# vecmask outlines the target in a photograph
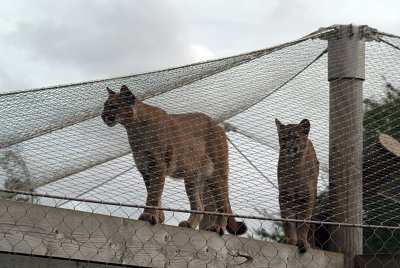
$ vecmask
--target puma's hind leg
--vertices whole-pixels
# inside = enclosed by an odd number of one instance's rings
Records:
[[[208,157],[213,166],[212,172],[206,178],[207,187],[208,187],[214,200],[214,205],[217,212],[221,213],[232,214],[232,211],[229,200],[228,177],[229,171],[228,146],[225,134],[222,128],[217,130],[221,132],[219,138],[208,144],[208,149],[209,153]],[[217,233],[222,236],[227,228],[228,220],[227,216],[217,215],[210,218],[211,225],[207,227],[207,230]]]
[[[196,178],[190,177],[192,178],[185,178],[184,182],[185,184],[185,188],[187,195],[189,199],[190,207],[191,210],[202,211],[204,210],[204,208],[201,197],[202,186],[200,182],[200,178],[194,177]],[[181,221],[178,226],[189,228],[196,229],[202,219],[203,215],[198,213],[191,213],[188,219],[189,220]]]
[[[219,174],[219,172],[215,172],[212,177],[208,178],[207,179],[208,186],[212,193],[214,199],[214,203],[216,208],[216,212],[223,213],[232,214],[232,212],[229,201],[228,194],[228,188],[227,175]],[[219,235],[223,235],[226,229],[228,220],[226,216],[217,215],[213,219],[213,224],[208,227],[207,230],[218,233]]]
[[[209,188],[207,183],[204,183],[203,186],[202,195],[201,193],[202,202],[204,206],[204,211],[211,212],[215,212],[217,211],[215,203],[214,198],[212,195],[211,189]],[[216,215],[205,214],[202,219],[199,225],[199,229],[202,230],[207,230],[208,227],[212,225],[216,224],[217,219]]]

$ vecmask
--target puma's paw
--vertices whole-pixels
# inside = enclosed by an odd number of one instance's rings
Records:
[[[297,245],[299,249],[299,252],[302,254],[306,252],[308,252],[306,251],[310,248],[310,244],[306,241],[302,240],[298,240]]]
[[[158,223],[158,217],[157,217],[154,215],[147,213],[142,213],[139,218],[139,220],[146,221],[152,224],[153,224],[153,225]]]
[[[191,228],[193,229],[192,224],[188,221],[181,221],[179,224],[180,227]]]
[[[283,241],[284,244],[293,245],[297,245],[298,242],[296,238],[286,237],[285,237]]]
[[[207,231],[215,232],[222,236],[224,234],[224,230],[221,226],[217,224],[214,224],[210,226],[207,229]]]
[[[163,223],[165,219],[164,212],[161,210],[159,210],[158,215],[158,223]]]

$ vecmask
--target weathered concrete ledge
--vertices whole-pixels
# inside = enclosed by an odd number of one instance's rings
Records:
[[[45,206],[0,199],[0,251],[35,256],[31,257],[43,266],[46,261],[39,257],[49,257],[49,263],[55,258],[68,259],[72,261],[94,262],[108,264],[147,267],[303,267],[322,267],[343,268],[343,254],[318,250],[311,250],[303,255],[299,255],[297,247],[229,235],[219,236],[211,232],[201,231],[166,225],[151,225],[146,222]],[[15,261],[18,256],[5,256],[2,261]],[[26,260],[25,256],[19,260]]]

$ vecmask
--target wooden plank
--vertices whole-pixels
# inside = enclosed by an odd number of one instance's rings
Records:
[[[297,247],[229,235],[219,236],[214,233],[166,225],[151,225],[146,222],[70,210],[31,204],[7,200],[0,200],[0,251],[40,256],[44,256],[112,264],[134,265],[145,267],[289,267],[327,267],[343,268],[343,254],[317,250],[313,250],[303,255],[299,255]]]

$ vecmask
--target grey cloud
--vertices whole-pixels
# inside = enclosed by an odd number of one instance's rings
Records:
[[[265,20],[271,25],[275,25],[275,31],[277,39],[285,39],[289,41],[288,37],[295,36],[300,37],[316,30],[320,27],[326,27],[335,24],[348,24],[352,23],[359,24],[365,24],[377,28],[382,31],[388,31],[398,35],[400,28],[400,18],[397,11],[400,7],[400,2],[396,0],[390,0],[377,4],[376,0],[352,1],[341,0],[337,1],[322,1],[308,0],[302,1],[280,0],[274,8],[270,10],[269,15]]]
[[[0,93],[6,89],[15,88],[25,88],[30,86],[30,82],[24,77],[16,77],[12,75],[6,70],[2,67],[0,65]]]
[[[146,70],[150,70],[188,63],[192,60],[189,42],[173,13],[172,9],[168,8],[163,1],[147,0],[145,1],[70,1],[66,2],[42,1],[27,4],[30,15],[18,20],[13,31],[0,34],[0,38],[6,41],[9,48],[22,51],[27,55],[25,60],[34,62],[40,65],[44,64],[56,68],[61,67],[59,72],[65,72],[66,68],[77,69],[90,79],[133,73]]]
[[[267,46],[274,43],[273,36],[268,35],[269,29],[274,29],[274,25],[269,25],[262,22],[268,15],[269,10],[275,6],[275,1],[254,0],[248,1],[233,0],[225,1],[204,0],[200,1],[187,1],[182,5],[180,0],[165,0],[169,5],[175,7],[178,11],[177,13],[180,19],[186,23],[183,25],[189,25],[187,30],[192,40],[205,45],[213,50],[218,56],[228,56],[249,51],[255,49],[265,48]]]
[[[330,1],[304,0],[300,1],[286,0],[252,0],[246,1],[234,0],[224,1],[204,0],[200,1],[192,0],[186,0],[184,6],[181,0],[165,0],[169,4],[179,10],[178,15],[188,26],[188,33],[192,39],[207,46],[220,56],[226,56],[276,45],[302,37],[322,27],[326,27],[335,24],[344,24],[351,23],[366,24],[384,31],[400,35],[400,18],[397,13],[400,8],[400,0],[388,0],[383,3],[373,0],[345,1],[347,0]]]
[[[276,0],[251,0],[247,1],[235,0],[131,0],[74,0],[64,1],[42,0],[35,1],[25,0],[0,1],[0,48],[4,53],[0,53],[0,68],[8,71],[8,78],[2,76],[0,79],[9,81],[8,85],[12,85],[12,77],[22,77],[31,86],[47,86],[52,84],[67,83],[139,72],[174,66],[193,62],[193,44],[208,48],[217,57],[232,55],[275,45],[301,37],[322,27],[337,23],[352,23],[367,24],[380,30],[399,35],[400,31],[400,18],[397,13],[400,7],[400,0],[390,0],[378,4],[373,0],[356,1]],[[16,83],[13,89],[20,89],[21,84]]]

